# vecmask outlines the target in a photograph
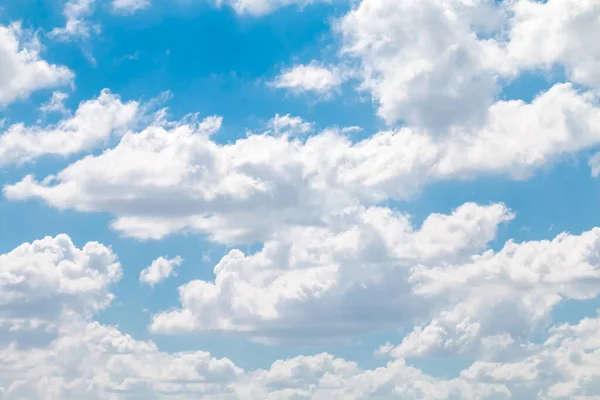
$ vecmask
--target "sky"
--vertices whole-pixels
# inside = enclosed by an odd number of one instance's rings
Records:
[[[0,0],[0,400],[139,399],[600,399],[600,208],[600,44],[600,1],[587,0]]]

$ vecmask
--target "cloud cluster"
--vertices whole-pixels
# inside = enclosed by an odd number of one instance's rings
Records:
[[[39,198],[55,208],[110,213],[116,217],[112,227],[131,236],[142,238],[160,238],[175,232],[199,232],[208,234],[211,240],[227,243],[252,243],[266,240],[276,231],[287,226],[325,224],[346,208],[360,204],[373,205],[389,199],[411,199],[428,183],[443,180],[469,179],[494,174],[520,179],[528,177],[537,169],[569,155],[600,145],[600,109],[596,107],[596,96],[590,92],[579,92],[570,84],[558,84],[529,103],[518,101],[500,101],[490,106],[488,124],[476,129],[455,130],[449,137],[440,138],[418,129],[406,128],[380,132],[354,143],[340,130],[328,129],[303,139],[285,132],[254,134],[226,145],[216,143],[210,136],[220,127],[221,118],[210,117],[200,122],[156,123],[139,132],[129,131],[122,136],[118,144],[100,154],[82,158],[56,174],[45,177],[40,181],[31,176],[4,188],[4,195],[13,200]],[[128,122],[135,110],[135,104],[124,105],[105,93],[104,97],[122,119],[105,113],[109,122]],[[107,135],[110,124],[104,124],[99,134],[81,139],[93,143]],[[280,127],[283,122],[301,127],[300,122],[279,118],[272,123]],[[63,152],[70,147],[61,145],[56,148]],[[52,146],[44,146],[42,151],[49,152]],[[0,143],[7,141],[10,137],[10,131]]]
[[[138,103],[131,101],[124,104],[119,97],[104,89],[98,97],[81,103],[73,116],[68,116],[55,125],[45,126],[28,126],[22,123],[13,124],[7,128],[0,138],[0,166],[11,164],[21,164],[32,161],[45,155],[68,156],[90,150],[107,142],[113,133],[122,133],[135,123],[138,112]],[[47,110],[64,109],[53,94],[51,102],[46,108]]]
[[[271,85],[280,89],[288,89],[294,93],[313,92],[323,95],[327,95],[340,86],[344,79],[341,72],[336,69],[331,69],[314,62],[307,65],[298,65],[282,72]]]
[[[107,307],[114,298],[109,287],[121,278],[121,267],[112,251],[99,243],[89,242],[81,249],[76,247],[67,235],[60,235],[53,238],[49,237],[29,243],[25,243],[8,253],[0,255],[0,343],[4,340],[6,331],[15,332],[53,329],[64,318],[70,319],[73,314],[88,316]]]
[[[89,321],[90,316],[107,305],[111,297],[107,288],[120,277],[121,271],[115,255],[107,248],[97,243],[89,243],[79,250],[65,234],[21,245],[0,258],[3,267],[2,298],[3,311],[26,303],[29,314],[21,313],[18,318],[3,313],[2,324],[20,332],[32,328],[31,321],[49,316],[35,307],[47,308],[49,301],[69,317],[52,319],[55,337],[42,346],[15,341],[0,346],[0,394],[7,400],[23,398],[66,399],[88,398],[93,399],[203,398],[228,399],[366,399],[445,399],[454,397],[468,399],[523,399],[535,397],[562,399],[597,395],[599,341],[596,334],[600,323],[598,318],[586,319],[575,325],[561,325],[551,328],[549,338],[540,344],[527,344],[517,352],[487,353],[487,358],[475,362],[453,379],[434,378],[398,359],[372,370],[363,370],[355,363],[325,353],[276,361],[267,369],[245,371],[227,359],[218,359],[203,351],[169,353],[162,351],[151,341],[139,341],[113,327]],[[451,287],[463,287],[457,280],[480,280],[481,284],[470,284],[471,292],[457,295],[468,297],[478,293],[480,301],[491,297],[481,295],[492,287],[516,288],[510,280],[526,283],[521,294],[494,292],[506,301],[520,302],[531,310],[548,303],[539,295],[534,303],[529,302],[542,292],[557,288],[559,292],[580,297],[588,295],[592,286],[597,286],[597,274],[599,231],[595,229],[579,236],[559,235],[553,242],[533,242],[520,245],[509,243],[497,254],[485,253],[472,261],[486,264],[471,267],[467,261],[461,268],[472,271],[461,274],[452,267],[426,269],[433,275],[447,275],[448,279],[425,277],[423,266],[412,270],[418,277],[420,295],[445,292]],[[506,210],[498,206],[485,207],[465,205],[451,216],[432,215],[414,235],[415,246],[426,240],[433,241],[427,250],[406,248],[397,254],[421,258],[432,266],[435,259],[448,259],[445,255],[452,248],[469,242],[451,226],[470,221],[470,235],[479,229],[487,239],[493,236],[491,225],[481,224],[482,214],[495,215],[496,220],[509,216]],[[507,338],[496,335],[480,341],[490,347],[510,344]],[[442,234],[445,225],[457,236],[447,243],[449,235]],[[528,260],[527,268],[510,268],[521,264],[523,260]],[[506,319],[497,319],[495,325],[511,322]],[[476,249],[461,249],[467,253]]]

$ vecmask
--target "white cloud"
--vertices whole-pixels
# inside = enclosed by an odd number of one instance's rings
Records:
[[[337,22],[336,29],[341,35],[341,55],[356,61],[354,74],[359,78],[359,89],[369,91],[378,106],[378,114],[390,124],[401,121],[442,133],[450,126],[480,125],[486,120],[488,109],[501,89],[499,79],[512,79],[525,70],[549,69],[556,66],[564,68],[567,78],[571,81],[597,90],[600,86],[600,51],[595,34],[600,28],[600,6],[596,0],[551,0],[545,1],[523,0],[496,2],[485,0],[414,1],[410,0],[362,0]]]
[[[36,126],[27,126],[22,123],[11,125],[0,137],[0,166],[8,164],[20,164],[31,161],[45,155],[53,155],[66,156],[93,149],[109,139],[112,133],[124,131],[135,122],[138,115],[138,102],[132,102],[123,103],[118,96],[112,94],[107,90],[103,90],[98,98],[82,102],[74,115],[62,120],[57,124],[44,127]],[[41,110],[60,109],[60,98],[53,95],[51,103]]]
[[[521,395],[517,398],[580,399],[597,398],[600,394],[600,374],[598,368],[600,364],[600,344],[597,333],[600,326],[600,318],[594,317],[585,319],[574,325],[561,325],[549,329],[549,337],[543,344],[528,344],[517,356],[505,361],[478,361],[461,373],[461,377],[466,380],[493,383],[500,382],[512,391]]]
[[[512,61],[522,68],[548,68],[558,64],[564,66],[568,78],[575,82],[598,89],[600,85],[600,46],[597,40],[597,33],[600,29],[600,3],[594,0],[550,0],[543,2],[527,0],[519,0],[509,3],[511,14],[509,40],[507,47],[508,54]]]
[[[275,135],[302,135],[310,133],[313,131],[314,127],[312,123],[306,121],[299,117],[295,117],[290,115],[291,114],[281,115],[278,114],[268,122],[269,127]]]
[[[15,332],[53,329],[64,318],[70,318],[74,312],[80,315],[89,315],[107,307],[113,298],[109,290],[110,286],[121,278],[121,268],[115,256],[110,249],[96,242],[90,242],[80,249],[76,247],[67,235],[59,235],[23,244],[8,253],[0,255],[0,264],[2,272],[0,276],[0,342],[5,339],[6,331]]]
[[[198,124],[185,121],[174,123],[159,122],[138,133],[127,132],[117,145],[101,154],[81,159],[59,172],[40,181],[29,175],[16,184],[4,186],[4,194],[11,200],[39,198],[56,208],[106,212],[116,216],[113,227],[131,236],[142,238],[160,238],[172,233],[189,231],[207,233],[211,240],[228,243],[267,241],[275,230],[299,224],[320,225],[328,222],[331,214],[357,204],[371,205],[390,199],[411,199],[428,183],[437,180],[468,179],[493,174],[500,174],[519,179],[529,176],[538,169],[568,155],[600,145],[600,110],[595,107],[595,96],[590,93],[577,93],[570,84],[558,84],[529,104],[519,101],[499,101],[490,108],[488,123],[479,129],[456,129],[446,138],[435,137],[417,129],[405,128],[377,133],[356,143],[338,130],[330,129],[301,140],[289,135],[252,135],[227,145],[216,144],[210,137],[220,127],[220,119],[215,117]]]
[[[458,131],[452,133],[463,137],[464,141],[456,140],[450,142],[443,158],[438,165],[440,174],[468,174],[503,171],[517,178],[529,176],[534,169],[560,157],[575,153],[583,149],[597,147],[600,143],[600,131],[597,127],[600,122],[600,110],[597,106],[598,96],[591,92],[577,92],[571,83],[555,85],[546,92],[539,94],[530,105],[520,100],[498,102],[490,108],[487,123],[474,134]]]
[[[183,260],[179,255],[171,259],[167,259],[163,257],[160,257],[153,261],[150,266],[141,271],[139,278],[140,282],[153,286],[163,281],[175,273],[174,269],[182,264]]]
[[[121,268],[111,250],[93,241],[79,250],[65,234],[24,244],[0,257],[3,273],[0,277],[0,309],[3,328],[8,322],[9,330],[0,329],[0,394],[5,400],[36,398],[47,400],[92,399],[102,400],[131,399],[290,399],[305,398],[350,399],[373,398],[446,398],[448,392],[463,398],[490,398],[507,393],[502,384],[482,384],[461,379],[441,380],[426,375],[399,360],[375,370],[362,370],[354,363],[326,354],[302,356],[276,361],[267,369],[245,371],[226,358],[218,359],[203,351],[162,352],[153,341],[139,341],[113,327],[102,325],[92,319],[93,315],[107,306],[113,296],[107,289],[121,277]],[[25,330],[43,326],[51,322],[54,336],[45,342],[24,342]],[[56,317],[47,310],[57,309]],[[11,337],[10,329],[18,333]]]
[[[50,36],[62,41],[67,41],[77,39],[88,39],[93,33],[97,33],[101,30],[99,25],[90,23],[87,19],[93,12],[96,5],[96,0],[68,0],[65,4],[63,11],[63,14],[66,19],[65,27],[55,28],[49,33]]]
[[[22,28],[20,23],[13,23],[8,26],[0,25],[0,106],[4,106],[17,100],[27,98],[33,91],[65,85],[71,82],[74,76],[73,72],[66,67],[48,63],[40,57],[41,46],[37,38]]]
[[[40,110],[45,113],[50,113],[54,112],[66,115],[71,112],[65,107],[64,102],[68,97],[68,94],[63,92],[54,91],[50,100],[40,106]]]
[[[149,0],[112,0],[112,10],[118,13],[128,14],[132,14],[140,10],[150,7],[151,4]]]
[[[340,86],[343,80],[340,70],[332,69],[322,66],[315,62],[305,65],[298,65],[282,72],[271,84],[276,88],[287,89],[295,93],[311,92],[315,92],[321,95],[329,95]]]
[[[362,370],[354,363],[326,354],[300,356],[286,360],[278,360],[267,369],[245,371],[226,358],[217,359],[204,351],[168,353],[159,350],[152,341],[138,341],[114,328],[94,323],[80,323],[63,326],[59,336],[45,348],[27,349],[11,346],[0,348],[0,393],[8,400],[30,398],[49,400],[91,399],[98,400],[137,399],[226,399],[253,400],[276,399],[341,399],[355,400],[367,398],[378,399],[447,399],[449,395],[464,399],[489,399],[508,398],[508,393],[502,384],[482,384],[461,379],[443,380],[430,377],[398,360],[375,370]]]
[[[234,9],[237,14],[254,16],[256,17],[265,15],[275,11],[280,8],[293,5],[296,5],[301,8],[319,2],[328,2],[332,0],[213,0],[216,2],[217,6],[228,5]]]
[[[583,301],[595,298],[600,292],[600,227],[578,235],[561,234],[551,241],[534,241],[518,244],[510,241],[497,253],[490,251],[474,257],[471,262],[459,265],[449,265],[432,268],[420,267],[413,270],[410,278],[415,295],[439,302],[440,307],[428,325],[414,329],[392,353],[395,357],[407,357],[461,353],[481,355],[491,351],[506,351],[506,347],[518,346],[527,341],[534,329],[542,327],[557,304],[568,299]]]
[[[357,364],[325,353],[275,361],[269,368],[245,371],[227,358],[216,358],[205,351],[163,352],[151,341],[139,341],[113,327],[102,325],[90,319],[94,313],[106,307],[112,298],[108,288],[121,276],[121,270],[111,250],[97,243],[89,243],[79,250],[65,234],[23,245],[0,257],[4,273],[0,281],[1,291],[2,329],[0,335],[0,392],[5,399],[40,398],[47,400],[141,398],[208,399],[364,399],[446,399],[452,396],[463,399],[528,399],[536,397],[561,399],[600,395],[598,370],[600,347],[598,338],[599,318],[586,319],[575,325],[561,325],[550,328],[548,339],[539,344],[525,342],[517,350],[489,353],[487,358],[479,359],[453,379],[434,378],[398,359],[372,370],[363,370]],[[542,293],[550,294],[554,288],[563,295],[582,298],[590,295],[586,288],[598,287],[597,265],[600,230],[596,229],[579,236],[562,234],[551,242],[510,243],[497,254],[487,253],[462,266],[432,267],[436,258],[447,260],[440,238],[460,247],[470,242],[458,233],[455,225],[469,223],[473,239],[481,224],[473,223],[473,217],[482,212],[503,212],[496,206],[485,208],[469,205],[449,216],[433,215],[419,231],[412,232],[414,246],[429,241],[433,253],[421,250],[416,256],[425,262],[429,274],[425,279],[424,266],[419,267],[419,293],[440,293],[451,288],[454,294],[483,301],[481,310],[493,302],[521,303],[531,312],[540,311]],[[46,343],[24,343],[25,331],[51,325],[55,336]],[[480,338],[483,345],[503,349],[513,343],[505,334]],[[516,312],[509,318],[493,318],[494,325],[512,326]],[[306,254],[296,252],[296,260],[307,262]],[[396,248],[398,256],[412,254],[406,249]],[[501,315],[493,308],[484,313],[490,317]],[[56,308],[62,311],[53,315],[47,311]],[[407,245],[405,240],[396,237],[397,243]],[[346,238],[339,238],[338,244],[344,246]],[[446,226],[452,234],[441,234]],[[479,314],[471,313],[474,324]],[[391,292],[378,292],[381,298]],[[503,294],[500,287],[512,290]],[[19,311],[10,316],[6,310]],[[374,300],[378,296],[359,297]],[[338,245],[337,254],[344,252]]]
[[[480,1],[454,0],[447,1],[427,0],[363,0],[339,21],[337,27],[342,36],[342,53],[358,60],[358,73],[361,79],[360,89],[368,90],[379,105],[378,114],[390,124],[404,119],[409,125],[425,127],[434,131],[444,131],[449,125],[480,124],[485,120],[486,111],[493,102],[498,89],[496,83],[498,72],[511,73],[500,43],[493,39],[480,39],[476,33],[491,29],[501,21],[499,9],[484,0]]]
[[[512,214],[501,204],[485,207],[467,203],[448,215],[430,215],[418,230],[410,224],[408,216],[383,208],[345,210],[322,227],[296,227],[280,231],[256,254],[246,255],[239,250],[233,250],[221,259],[214,269],[215,281],[192,281],[179,288],[181,309],[155,314],[151,329],[155,332],[167,333],[217,330],[243,332],[258,340],[277,341],[302,341],[338,338],[406,324],[427,310],[427,301],[413,296],[409,279],[411,269],[418,265],[436,266],[440,263],[458,262],[485,248],[495,236],[497,225],[512,218]]]

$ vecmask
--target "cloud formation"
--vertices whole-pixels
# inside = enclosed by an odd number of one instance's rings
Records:
[[[0,107],[5,106],[17,100],[26,98],[32,93],[38,90],[52,88],[69,84],[74,79],[74,73],[67,67],[50,63],[41,58],[41,43],[37,37],[23,28],[21,23],[13,23],[7,26],[0,24]]]
[[[210,136],[220,128],[221,119],[215,116],[193,124],[186,120],[173,123],[158,121],[139,132],[127,131],[115,146],[99,154],[80,159],[56,174],[45,177],[40,181],[29,175],[21,181],[4,187],[4,196],[14,200],[37,198],[56,208],[110,213],[116,217],[112,227],[136,238],[157,239],[176,232],[199,232],[208,234],[211,240],[226,243],[252,243],[267,240],[277,229],[299,224],[321,225],[328,222],[332,215],[357,204],[374,205],[389,199],[412,199],[430,182],[467,179],[496,175],[523,180],[542,167],[600,144],[600,110],[596,106],[596,95],[591,92],[579,92],[570,84],[558,84],[528,103],[518,100],[496,102],[490,107],[487,125],[477,128],[457,129],[441,137],[410,127],[380,132],[354,143],[340,129],[329,129],[302,139],[290,134],[254,134],[226,145],[215,143]],[[135,110],[135,103],[123,104],[105,92],[101,97],[110,103],[119,118],[108,112],[104,114],[111,123],[127,123]],[[111,132],[101,128],[98,135],[83,137],[76,150],[98,142]],[[2,138],[3,148],[17,142],[20,150],[27,141],[11,141],[10,133]],[[31,157],[30,153],[11,151],[16,162]],[[69,134],[60,129],[50,133],[49,139]],[[26,128],[17,126],[15,137],[31,137],[21,132]],[[56,151],[64,152],[71,147],[60,145]],[[43,152],[50,152],[51,146],[44,146]],[[109,128],[110,123],[98,127]]]

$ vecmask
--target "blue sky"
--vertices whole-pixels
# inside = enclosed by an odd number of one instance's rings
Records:
[[[0,377],[0,399],[35,398],[45,399],[348,398],[585,398],[600,395],[594,384],[600,377],[600,350],[594,340],[600,289],[600,193],[592,160],[600,145],[600,109],[598,103],[600,52],[591,32],[600,26],[600,7],[592,1],[565,0],[498,2],[381,0],[315,2],[239,0],[122,2],[131,13],[116,12],[118,0],[31,0],[0,3],[0,55],[0,121],[0,185],[0,359],[7,358],[5,378]],[[184,260],[150,286],[140,280],[140,273],[160,258]],[[89,34],[58,32],[71,6],[91,8],[78,16],[80,26],[100,26]],[[111,97],[89,115],[76,111],[108,89]],[[43,111],[54,93],[65,93],[64,108]],[[117,279],[101,254],[113,254],[122,274]],[[223,119],[213,131],[199,123],[212,115]],[[38,366],[25,377],[19,362],[34,363]],[[87,242],[100,242],[103,250],[90,251]],[[116,121],[128,104],[136,111]],[[70,77],[60,76],[56,66],[70,70]],[[65,233],[73,243],[51,239]],[[21,20],[21,30],[3,29]],[[496,371],[515,372],[507,378]]]

